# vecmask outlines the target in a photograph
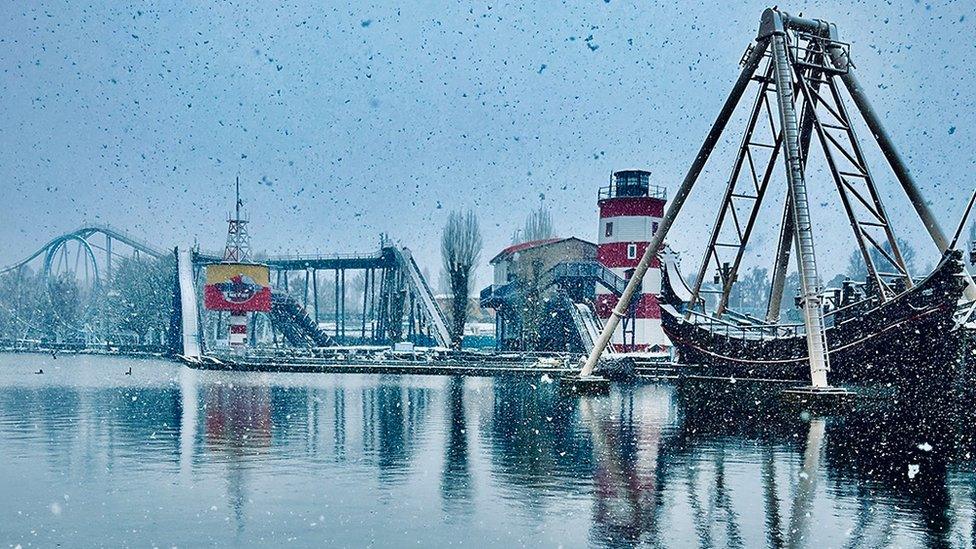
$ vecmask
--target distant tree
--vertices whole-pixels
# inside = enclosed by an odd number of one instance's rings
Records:
[[[450,277],[445,269],[443,267],[439,270],[438,277],[438,292],[442,294],[449,295],[451,292],[451,286]]]
[[[42,325],[48,328],[48,337],[59,341],[63,341],[79,333],[82,329],[82,315],[83,311],[81,291],[73,275],[69,273],[62,273],[48,281],[48,293],[47,306],[42,311]]]
[[[482,251],[482,239],[477,218],[473,211],[469,210],[465,213],[457,211],[451,212],[442,233],[441,248],[443,266],[449,277],[452,296],[451,332],[453,345],[457,349],[461,346],[467,313],[468,298],[472,281],[471,275]]]
[[[757,315],[764,315],[770,288],[770,283],[768,275],[768,270],[764,268],[752,267],[750,270],[738,276],[730,295],[730,306],[742,312]]]
[[[168,331],[173,304],[172,283],[175,266],[172,258],[167,257],[162,259],[122,258],[113,272],[113,290],[109,298],[109,309],[114,317],[117,328],[135,333],[141,343],[147,343],[146,339],[150,332],[160,334]]]
[[[544,205],[540,205],[538,209],[531,212],[525,221],[522,229],[513,233],[512,242],[514,244],[552,238],[554,234],[552,223],[551,213]]]
[[[41,325],[40,316],[49,308],[48,290],[45,281],[42,276],[34,272],[28,267],[23,267],[0,276],[0,337],[14,339],[44,336],[38,329]]]
[[[802,312],[796,307],[795,299],[801,294],[802,288],[802,284],[798,271],[792,271],[785,277],[783,296],[780,306],[780,315],[781,321],[794,322],[802,321]]]
[[[865,281],[867,277],[867,267],[865,263],[860,249],[855,249],[850,255],[846,274],[853,280],[860,281]],[[901,252],[907,269],[909,273],[914,275],[918,272],[916,264],[916,252],[912,245],[900,238],[896,238],[897,245]],[[870,251],[872,261],[877,269],[884,272],[894,272],[894,268],[886,258],[878,251],[872,248]],[[886,241],[881,245],[885,252],[891,254],[891,245]]]

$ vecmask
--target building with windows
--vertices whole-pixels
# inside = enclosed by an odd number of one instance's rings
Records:
[[[493,283],[481,292],[481,306],[496,309],[495,327],[496,347],[500,350],[535,350],[552,347],[548,342],[553,331],[561,329],[552,325],[551,317],[553,283],[552,271],[555,266],[565,262],[592,261],[596,254],[597,245],[577,238],[572,237],[546,239],[515,244],[504,249],[490,260],[493,270]],[[566,350],[557,345],[557,350]]]
[[[666,198],[666,189],[650,184],[650,173],[641,169],[613,172],[608,185],[599,189],[597,202],[599,211],[597,244],[574,238],[556,238],[515,244],[499,252],[490,262],[494,269],[493,283],[481,292],[481,305],[496,310],[496,347],[500,350],[536,350],[588,352],[604,323],[610,317],[627,282],[632,275],[663,215]],[[658,297],[661,283],[660,260],[655,258],[632,302],[625,313],[611,341],[614,351],[633,353],[665,351],[670,345],[661,327]]]

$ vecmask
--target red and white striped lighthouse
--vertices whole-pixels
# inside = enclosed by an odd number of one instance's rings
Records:
[[[662,187],[650,185],[650,173],[641,169],[613,172],[609,186],[599,189],[598,202],[600,213],[597,256],[600,263],[619,277],[629,279],[643,254],[663,215],[667,191]],[[635,295],[630,307],[614,334],[611,343],[617,352],[645,352],[666,348],[670,344],[661,327],[659,304],[656,295],[660,292],[661,276],[659,259],[655,258],[645,276],[641,287]],[[596,289],[596,313],[605,322],[610,316],[619,299],[610,290],[599,284]]]

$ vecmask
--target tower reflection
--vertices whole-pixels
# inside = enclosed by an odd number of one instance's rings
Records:
[[[471,482],[468,459],[469,461],[468,433],[465,413],[464,392],[464,377],[452,377],[448,382],[446,401],[447,438],[444,462],[441,478],[441,494],[445,513],[453,520],[460,520],[469,515],[473,489]]]

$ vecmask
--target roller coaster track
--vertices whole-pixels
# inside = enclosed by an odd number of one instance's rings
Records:
[[[0,267],[0,274],[16,270],[32,261],[43,254],[48,254],[66,242],[74,240],[79,242],[87,248],[88,253],[93,255],[91,245],[87,240],[96,234],[102,234],[113,240],[117,240],[142,253],[158,259],[170,254],[129,235],[108,225],[85,225],[74,231],[57,236],[49,241],[23,260],[4,267]]]

